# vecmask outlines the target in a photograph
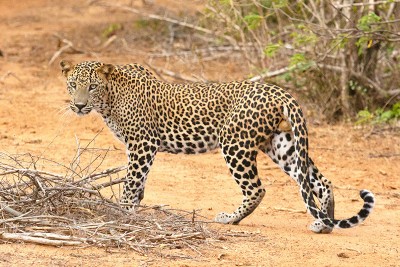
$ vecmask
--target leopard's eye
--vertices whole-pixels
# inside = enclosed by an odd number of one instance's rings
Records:
[[[89,91],[95,90],[98,86],[97,84],[90,84],[89,87]]]
[[[70,87],[74,88],[75,90],[76,87],[76,83],[74,82],[69,82]]]

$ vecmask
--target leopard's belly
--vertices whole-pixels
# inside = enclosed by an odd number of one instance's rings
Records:
[[[159,149],[160,152],[167,152],[176,154],[178,153],[191,154],[204,153],[208,151],[212,150],[218,147],[218,129],[212,127],[206,128],[202,126],[197,127],[192,127],[185,129],[178,129],[181,127],[169,131],[165,131],[161,130],[160,135],[161,143]]]

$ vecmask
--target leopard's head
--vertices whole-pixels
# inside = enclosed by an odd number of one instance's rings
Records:
[[[108,93],[107,92],[107,85],[109,80],[115,69],[115,66],[111,64],[106,64],[98,62],[88,61],[74,65],[68,61],[62,60],[60,63],[63,75],[67,78],[67,87],[70,97],[70,108],[79,115],[86,115],[93,109],[100,111],[107,102]]]

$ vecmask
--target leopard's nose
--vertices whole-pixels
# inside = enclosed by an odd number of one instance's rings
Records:
[[[83,103],[75,103],[75,105],[78,109],[80,111],[87,105]]]

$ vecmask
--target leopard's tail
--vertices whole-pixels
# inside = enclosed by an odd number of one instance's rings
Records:
[[[292,97],[290,103],[284,103],[281,107],[282,114],[286,117],[290,124],[293,133],[295,149],[297,156],[297,178],[300,185],[300,192],[305,203],[308,211],[315,219],[317,219],[311,227],[314,232],[320,232],[325,228],[348,228],[356,226],[365,220],[372,211],[375,203],[375,197],[369,190],[361,190],[360,195],[364,202],[362,209],[358,213],[358,214],[350,218],[342,220],[338,220],[331,218],[325,213],[316,205],[310,185],[308,149],[308,136],[306,124],[301,108]]]

